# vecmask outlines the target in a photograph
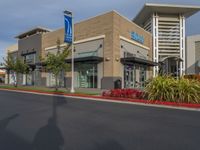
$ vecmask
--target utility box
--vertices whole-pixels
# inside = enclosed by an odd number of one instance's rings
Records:
[[[122,88],[122,84],[121,79],[120,81],[119,79],[115,81],[114,84],[114,89],[121,89]]]

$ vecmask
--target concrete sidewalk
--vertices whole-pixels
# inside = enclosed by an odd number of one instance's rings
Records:
[[[75,92],[78,93],[86,94],[95,95],[101,95],[102,92],[106,90],[101,89],[87,88],[75,88]],[[18,87],[19,89],[22,88],[37,90],[51,91],[53,92],[55,88],[56,87],[52,87],[38,86],[31,86],[19,85]],[[70,93],[70,88],[66,88],[60,87],[62,88],[58,88],[58,92],[59,91]],[[5,87],[9,86],[9,87],[11,86],[12,88],[12,85],[0,84],[1,87]]]

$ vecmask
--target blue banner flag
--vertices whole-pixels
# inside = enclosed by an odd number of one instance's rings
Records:
[[[65,37],[64,41],[67,43],[72,43],[72,31],[73,33],[72,28],[72,17],[67,15],[64,15],[65,21]]]

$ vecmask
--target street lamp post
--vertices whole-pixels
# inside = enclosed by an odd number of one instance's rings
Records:
[[[71,81],[71,88],[70,92],[73,93],[75,92],[74,87],[74,46],[73,41],[74,43],[74,38],[71,39],[73,39],[72,42],[72,52],[71,65],[71,76],[72,74]],[[72,26],[72,28],[73,28],[73,27]],[[74,32],[73,31],[73,33],[74,33]],[[73,37],[73,36],[72,35],[72,37]]]
[[[64,11],[65,19],[65,42],[70,44],[72,45],[72,49],[71,52],[72,50],[71,61],[71,88],[70,92],[73,93],[75,92],[74,87],[74,30],[73,17],[72,12],[68,11]]]

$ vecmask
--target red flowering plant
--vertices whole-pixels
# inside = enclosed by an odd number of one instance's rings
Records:
[[[138,89],[111,89],[113,90],[104,91],[102,94],[102,96],[107,97],[114,97],[125,98],[138,99],[142,99],[144,96],[145,95],[143,91]]]

